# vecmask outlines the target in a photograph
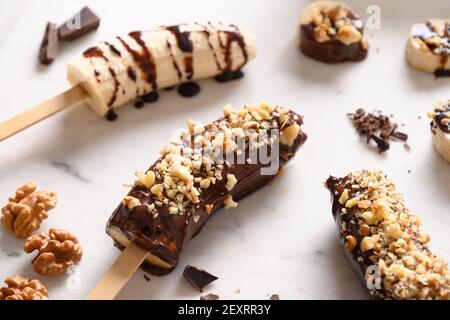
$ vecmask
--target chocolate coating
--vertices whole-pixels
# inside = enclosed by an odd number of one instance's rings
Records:
[[[214,213],[223,207],[226,196],[231,195],[235,201],[242,199],[269,183],[277,175],[261,175],[260,169],[266,165],[259,163],[224,165],[222,172],[222,178],[232,173],[238,181],[230,192],[225,187],[226,179],[219,180],[201,193],[200,202],[190,206],[188,212],[183,215],[169,214],[169,208],[166,204],[158,208],[158,214],[156,218],[148,213],[147,205],[142,205],[131,211],[123,204],[119,205],[108,222],[107,231],[109,235],[111,230],[115,230],[159,258],[175,267],[182,251],[191,238],[195,236]],[[292,146],[279,145],[279,167],[284,166],[306,140],[307,135],[300,131]],[[152,195],[145,186],[135,184],[128,195],[139,199],[141,204],[149,204],[154,202]],[[146,271],[155,274],[165,274],[172,270],[153,266],[146,261],[142,266]],[[295,122],[300,126],[304,123],[302,118],[291,111],[287,122],[291,124]],[[213,205],[209,214],[206,210],[206,205]],[[120,249],[124,249],[121,244],[115,241],[115,245]],[[158,161],[149,168],[153,171]],[[198,215],[200,220],[193,221]]]

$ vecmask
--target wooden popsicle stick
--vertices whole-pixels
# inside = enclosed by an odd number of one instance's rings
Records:
[[[82,87],[78,85],[24,112],[3,123],[0,123],[0,142],[12,136],[60,111],[77,104],[87,99],[88,95]]]
[[[140,266],[148,256],[149,252],[141,248],[132,242],[122,253],[121,255],[114,263],[108,271],[89,294],[86,300],[110,300],[114,299],[129,280],[134,273]]]

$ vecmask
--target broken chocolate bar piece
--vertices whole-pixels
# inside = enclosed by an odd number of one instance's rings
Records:
[[[330,177],[326,182],[326,186],[330,191],[332,199],[332,213],[339,231],[340,242],[345,250],[345,254],[352,268],[356,271],[363,286],[373,298],[402,300],[411,299],[435,299],[446,300],[450,299],[450,271],[444,260],[432,254],[428,247],[430,237],[421,231],[421,219],[405,207],[402,195],[396,191],[395,184],[386,177],[382,172],[375,170],[365,170],[351,173],[343,178]]]
[[[280,300],[280,298],[278,294],[272,294],[269,299],[270,300]]]
[[[214,294],[207,294],[209,295],[202,296],[201,295],[200,300],[207,301],[214,301],[219,300],[219,296]]]
[[[197,290],[201,292],[203,292],[203,288],[209,284],[217,280],[219,278],[203,270],[187,265],[183,273],[184,278]]]
[[[72,41],[98,28],[100,24],[100,19],[89,7],[84,7],[83,9],[70,19],[65,22],[58,28],[59,38],[62,41]]]
[[[238,206],[237,202],[271,182],[280,170],[294,155],[307,138],[301,129],[303,118],[287,108],[261,104],[256,106],[246,105],[241,111],[236,111],[229,105],[225,106],[223,117],[207,125],[200,125],[188,120],[188,129],[184,131],[163,150],[160,158],[144,173],[137,173],[138,180],[111,217],[107,226],[107,232],[114,240],[115,245],[122,250],[133,242],[150,253],[143,265],[145,271],[155,274],[166,274],[175,268],[183,249],[219,208],[231,209]]]
[[[39,59],[41,63],[48,65],[52,63],[56,57],[58,53],[59,46],[58,39],[58,32],[56,24],[49,22],[46,27],[43,39],[40,47],[39,54]]]
[[[360,61],[366,58],[368,50],[368,43],[363,37],[363,21],[350,7],[343,3],[331,1],[318,1],[310,4],[305,8],[301,16],[300,21],[299,42],[301,51],[306,55],[314,59],[328,63],[339,63],[347,61]]]

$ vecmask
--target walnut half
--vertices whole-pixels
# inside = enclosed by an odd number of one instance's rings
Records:
[[[27,253],[31,253],[36,250],[39,250],[38,255],[32,260],[33,268],[37,274],[48,276],[56,276],[65,273],[69,267],[80,261],[82,256],[82,249],[77,239],[73,234],[66,230],[58,229],[50,229],[47,233],[43,233],[29,237],[25,242],[24,247],[24,251]]]
[[[36,191],[36,186],[34,183],[30,182],[17,189],[15,196],[10,198],[8,203],[2,210],[2,217],[1,222],[6,229],[12,232],[19,238],[27,238],[40,227],[41,222],[48,217],[48,211],[54,208],[56,205],[57,200],[56,193],[47,191]]]
[[[30,280],[27,278],[19,276],[14,276],[6,279],[5,282],[8,286],[0,288],[0,300],[48,300],[48,292],[44,285],[38,280]]]

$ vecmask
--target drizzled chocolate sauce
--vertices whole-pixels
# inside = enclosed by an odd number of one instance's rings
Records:
[[[197,95],[200,91],[201,90],[199,85],[197,83],[193,82],[186,82],[188,83],[184,83],[179,86],[178,91],[179,94],[184,97],[192,97]]]
[[[192,54],[193,50],[193,44],[190,39],[191,31],[187,25],[188,24],[178,24],[180,25],[175,25],[167,27],[166,26],[166,30],[170,31],[175,37],[177,41],[178,46],[181,51]],[[183,59],[186,77],[190,81],[193,77],[194,72],[193,67],[193,60],[192,55],[188,55]],[[169,47],[170,45],[168,41]]]
[[[182,74],[177,62],[173,53],[172,47],[169,41],[166,42],[166,43],[170,53],[170,56],[172,60],[172,64],[177,73],[177,75],[180,82],[182,79]]]
[[[83,53],[83,56],[87,58],[91,58],[95,57],[104,59],[108,64],[109,60],[109,59],[105,56],[103,51],[100,48],[96,47],[92,47],[88,49]],[[113,105],[117,98],[117,93],[119,89],[120,83],[119,83],[115,72],[112,67],[109,67],[108,69],[114,81],[115,86],[114,89],[113,94],[110,99],[108,103],[109,108]],[[98,82],[99,80],[97,73],[98,74],[97,70],[95,73],[97,80]]]
[[[127,72],[130,79],[134,82],[136,82],[137,78],[136,72],[135,71],[130,65],[127,69]]]
[[[244,77],[244,73],[242,71],[238,70],[239,71],[225,72],[220,75],[215,77],[215,80],[220,83],[222,83],[235,80],[240,79]]]
[[[450,112],[450,104],[446,105],[448,106],[444,106],[443,110],[435,110],[435,114],[436,113],[434,122],[435,122],[443,132],[450,134],[450,122],[446,123],[445,119],[450,120],[450,116],[449,118],[448,115]]]
[[[118,117],[116,113],[111,109],[111,111],[110,109],[106,115],[106,119],[109,121],[113,121],[117,120]]]
[[[215,50],[211,41],[211,34],[208,29],[204,25],[197,23],[195,23],[199,26],[203,28],[200,32],[206,35],[209,47],[211,50],[213,54],[217,68],[219,71],[223,71],[218,58]]]
[[[132,49],[124,40],[119,37],[117,38],[123,45],[133,58],[133,59],[145,75],[145,80],[151,85],[153,90],[155,90],[158,88],[156,80],[157,79],[156,66],[153,58],[145,43],[141,38],[142,33],[138,31],[136,32],[132,32],[128,35],[135,40],[138,45],[142,48],[142,53]]]
[[[245,43],[244,39],[237,26],[231,24],[227,29],[218,31],[226,35],[226,40],[224,43],[219,36],[219,42],[221,47],[225,52],[225,59],[226,65],[224,71],[232,71],[232,65],[233,61],[231,55],[231,47],[234,42],[238,44],[242,51],[244,57],[244,61],[238,69],[239,70],[246,64],[248,60],[248,54]]]
[[[111,52],[120,57],[121,57],[121,52],[113,45],[107,42],[104,42],[109,48]]]
[[[148,103],[152,103],[156,102],[159,98],[159,96],[158,92],[154,91],[151,92],[147,94],[142,96],[141,98],[143,102]]]
[[[437,31],[431,22],[427,20],[427,22],[418,23],[413,26],[411,33],[412,37],[418,38],[422,40],[427,46],[432,53],[437,54],[441,56],[440,62],[441,68],[437,69],[434,73],[436,77],[443,77],[450,76],[450,70],[445,69],[448,60],[450,55],[450,24],[446,23],[444,27],[444,33],[442,37],[440,37]],[[438,36],[441,38],[441,45],[436,45],[426,41],[431,39],[436,36]]]

